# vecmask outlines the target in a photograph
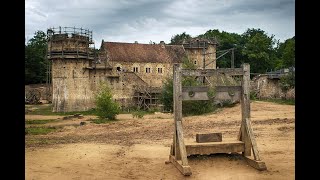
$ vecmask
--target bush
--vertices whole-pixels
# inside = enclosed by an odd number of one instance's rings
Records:
[[[288,73],[288,74],[281,77],[280,80],[280,86],[283,91],[286,92],[290,89],[291,89],[295,87],[295,72],[292,72]]]
[[[96,112],[99,117],[103,119],[106,118],[110,120],[114,120],[116,119],[116,115],[120,113],[120,108],[119,104],[112,99],[112,95],[111,90],[106,84],[100,84],[100,87],[98,92],[95,96]]]

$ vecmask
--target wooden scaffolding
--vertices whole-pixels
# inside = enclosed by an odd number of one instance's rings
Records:
[[[250,64],[243,64],[241,68],[199,69],[181,69],[180,64],[174,64],[173,72],[174,76],[173,75],[174,111],[174,126],[173,143],[170,151],[169,160],[165,163],[172,163],[176,168],[180,170],[183,175],[191,175],[192,173],[190,166],[189,167],[187,157],[191,155],[206,155],[218,153],[241,153],[249,165],[259,170],[266,170],[266,165],[260,158],[257,146],[251,126],[250,111],[250,94],[249,90],[250,76]],[[241,86],[233,88],[241,92],[241,96],[240,100],[241,104],[241,114],[242,116],[241,125],[238,138],[236,141],[195,143],[197,142],[185,143],[184,138],[182,124],[182,100],[209,100],[207,92],[209,87],[182,87],[181,83],[182,79],[182,76],[191,76],[202,77],[214,75],[216,73],[223,73],[231,75],[237,75],[242,76]],[[251,154],[251,148],[253,153],[254,159],[250,158]]]
[[[159,96],[161,92],[161,90],[160,88],[152,87],[141,86],[137,86],[135,90],[135,93],[133,97],[138,109],[144,110],[148,110],[152,108],[156,108],[159,103]]]

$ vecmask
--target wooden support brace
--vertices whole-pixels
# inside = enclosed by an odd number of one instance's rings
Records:
[[[192,174],[191,169],[189,165],[183,165],[182,166],[181,161],[176,160],[174,156],[170,155],[169,156],[169,160],[182,174],[186,176],[190,176]]]
[[[182,161],[182,165],[188,165],[187,155],[186,148],[184,141],[184,139],[183,134],[181,121],[177,121],[177,131],[179,146],[181,159]]]
[[[248,118],[246,118],[246,128],[245,128],[249,139],[250,139],[252,145],[252,149],[254,157],[255,160],[260,161],[260,158],[259,153],[256,142],[254,136],[253,131],[251,127],[250,119]]]
[[[256,169],[261,171],[266,170],[267,170],[267,168],[265,164],[265,162],[251,159],[247,157],[244,156],[245,159],[248,164],[249,165]]]

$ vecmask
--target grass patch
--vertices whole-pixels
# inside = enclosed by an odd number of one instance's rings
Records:
[[[144,114],[145,115],[149,113],[145,111],[135,111],[131,113],[134,119],[135,118],[139,118],[137,119],[143,118]]]
[[[32,135],[42,135],[47,134],[51,132],[55,131],[59,128],[55,127],[26,127],[25,130],[25,134]]]
[[[258,101],[272,102],[274,103],[288,105],[295,105],[295,100],[291,99],[290,100],[282,99],[261,99],[259,100],[255,100]]]
[[[92,123],[99,124],[103,124],[113,122],[118,120],[101,119],[91,119],[93,120],[88,120],[91,121]]]
[[[48,105],[34,105],[30,107],[29,108],[36,108],[26,114],[35,115],[73,115],[79,113],[83,115],[96,115],[96,113],[97,113],[95,109],[91,109],[87,111],[82,111],[64,112],[52,112],[52,104]],[[28,107],[24,107],[26,108],[28,109]]]
[[[58,120],[53,119],[51,120],[27,120],[26,119],[25,124],[44,124],[57,121]]]

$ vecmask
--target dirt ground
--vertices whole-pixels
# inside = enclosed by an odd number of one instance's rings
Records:
[[[259,171],[247,165],[246,161],[240,156],[225,154],[216,154],[208,156],[194,156],[187,158],[192,171],[192,176],[184,176],[171,164],[164,164],[168,160],[173,133],[173,114],[156,113],[151,115],[145,115],[142,119],[132,118],[132,114],[122,114],[118,116],[119,121],[102,124],[95,124],[87,121],[94,116],[86,116],[82,119],[76,119],[63,120],[61,116],[26,115],[26,121],[40,119],[58,119],[58,121],[45,124],[45,126],[56,126],[61,128],[57,131],[44,135],[26,135],[25,162],[26,180],[84,179],[152,179],[156,180],[193,179],[205,180],[214,179],[295,179],[295,106],[289,105],[282,105],[269,102],[253,101],[251,105],[252,126],[260,154],[261,159],[265,162],[267,167],[267,171]],[[222,109],[215,113],[199,116],[192,116],[183,118],[185,141],[195,141],[196,133],[222,132],[223,140],[236,140],[240,126],[240,104],[234,107]],[[87,123],[82,126],[78,125],[83,121]]]

